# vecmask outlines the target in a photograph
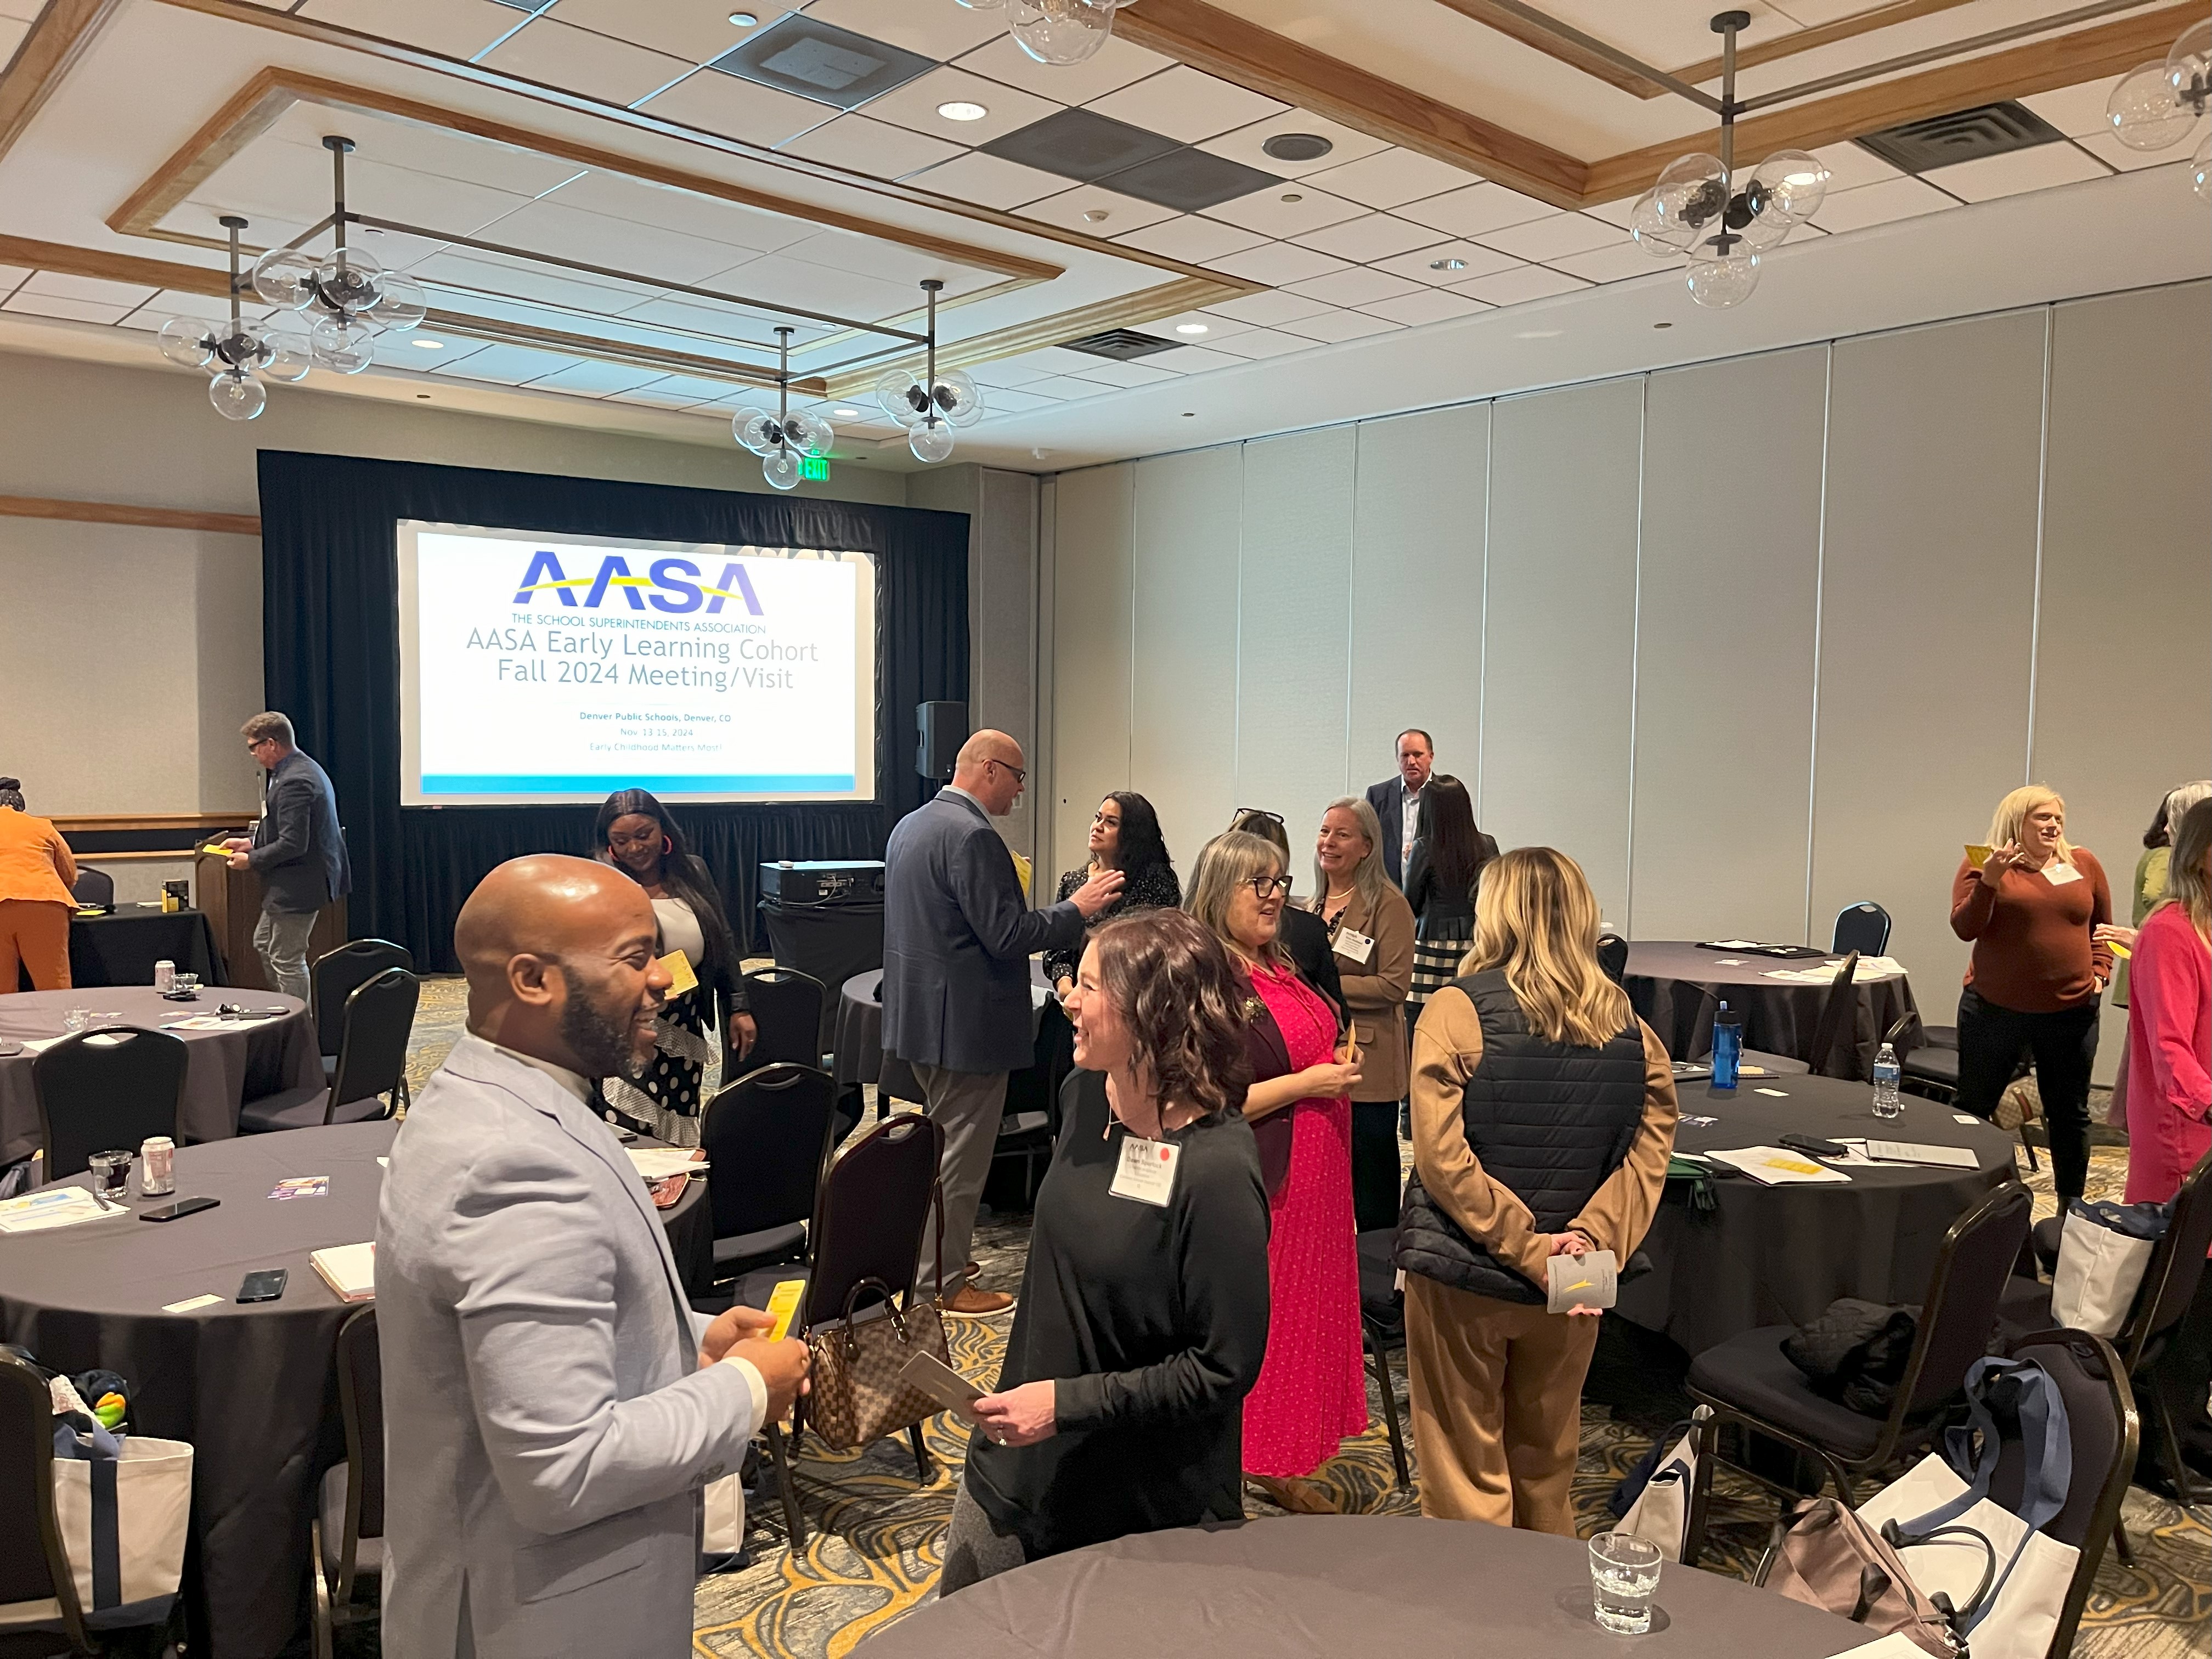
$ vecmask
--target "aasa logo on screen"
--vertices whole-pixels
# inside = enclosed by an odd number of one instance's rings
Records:
[[[599,609],[611,591],[620,591],[632,611],[643,611],[647,605],[662,612],[720,614],[726,599],[740,599],[750,615],[761,617],[765,611],[741,562],[727,562],[717,583],[702,581],[699,566],[686,558],[664,558],[653,562],[646,576],[632,574],[627,559],[620,555],[605,556],[594,576],[568,576],[553,551],[541,549],[534,553],[513,601],[519,606],[531,606],[535,594],[551,591],[566,608]],[[577,590],[585,590],[580,601]]]

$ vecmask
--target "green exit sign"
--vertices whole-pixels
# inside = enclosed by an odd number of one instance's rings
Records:
[[[830,462],[826,456],[801,457],[800,463],[800,476],[803,480],[826,481],[830,476]]]

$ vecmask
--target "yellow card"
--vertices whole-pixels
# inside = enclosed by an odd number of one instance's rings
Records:
[[[2128,947],[2115,940],[2108,940],[2105,942],[2108,950],[2114,955],[2122,959],[2131,959],[2131,951]]]
[[[775,1342],[785,1339],[805,1289],[805,1280],[781,1281],[775,1286],[767,1310],[775,1321],[766,1339]]]
[[[1984,866],[1990,855],[1992,849],[1988,845],[1965,844],[1965,854],[1971,866],[1977,869]]]
[[[199,851],[204,854],[214,856],[227,858],[232,855],[231,849],[219,845],[208,844],[201,847]]]
[[[679,949],[661,958],[659,963],[671,975],[673,981],[668,994],[672,997],[685,994],[698,986],[697,977],[684,952]]]
[[[1032,882],[1032,863],[1030,859],[1014,852],[1012,855],[1016,868],[1018,880],[1025,900],[1030,896]]]

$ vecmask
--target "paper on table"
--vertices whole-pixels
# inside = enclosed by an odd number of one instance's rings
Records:
[[[689,1149],[674,1147],[657,1148],[633,1148],[629,1149],[629,1155],[640,1175],[648,1180],[659,1180],[678,1175],[689,1175],[705,1171],[709,1166],[704,1159],[695,1159]]]
[[[162,1030],[212,1030],[233,1029],[229,1021],[220,1015],[201,1014],[162,1023]]]
[[[1875,1161],[1866,1156],[1864,1139],[1837,1138],[1838,1143],[1847,1149],[1842,1156],[1825,1158],[1821,1161],[1829,1164],[1847,1167],[1856,1166],[1874,1167]]]
[[[1796,983],[1827,984],[1833,981],[1840,970],[1840,959],[1798,969],[1780,969],[1765,971],[1764,976]],[[1897,961],[1885,957],[1862,957],[1855,969],[1854,982],[1858,983],[1904,975],[1905,971]]]
[[[163,1305],[162,1311],[173,1314],[191,1312],[204,1307],[220,1304],[225,1300],[223,1297],[211,1293],[207,1293]]]
[[[1870,1138],[1867,1144],[1868,1155],[1878,1161],[1972,1170],[1978,1167],[1978,1158],[1969,1149],[1935,1144],[1899,1142]]]
[[[1814,1162],[1802,1154],[1778,1147],[1759,1146],[1730,1151],[1717,1151],[1704,1154],[1706,1158],[1734,1166],[1764,1184],[1824,1184],[1849,1182],[1850,1176]]]
[[[125,1208],[104,1203],[86,1188],[54,1187],[0,1203],[0,1233],[23,1233],[52,1229],[131,1212]]]

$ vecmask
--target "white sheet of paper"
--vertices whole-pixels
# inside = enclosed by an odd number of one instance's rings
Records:
[[[1802,1153],[1778,1147],[1757,1146],[1732,1151],[1716,1151],[1705,1155],[1707,1158],[1731,1165],[1765,1184],[1826,1184],[1848,1182],[1850,1178],[1838,1170],[1828,1169]]]
[[[1772,1088],[1762,1087],[1753,1091],[1758,1094],[1777,1097],[1788,1098],[1787,1091]]]
[[[639,1174],[647,1180],[658,1180],[681,1174],[703,1173],[709,1166],[706,1161],[693,1159],[690,1149],[674,1147],[655,1148],[632,1148],[628,1149],[629,1157]]]
[[[1180,1147],[1171,1143],[1152,1141],[1132,1135],[1123,1139],[1116,1174],[1109,1188],[1110,1194],[1165,1207],[1171,1197]]]
[[[204,1307],[220,1304],[226,1299],[219,1295],[209,1293],[163,1305],[162,1311],[173,1314],[182,1314]]]
[[[1980,1122],[1979,1119],[1970,1114],[1960,1113],[1953,1113],[1954,1121],[1966,1125],[1972,1125]]]

